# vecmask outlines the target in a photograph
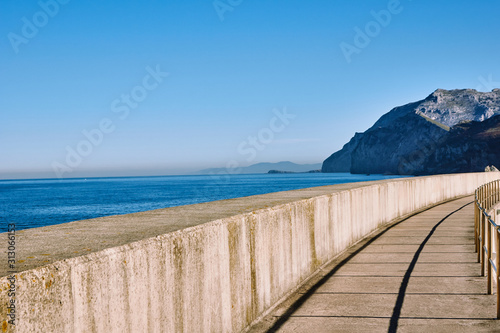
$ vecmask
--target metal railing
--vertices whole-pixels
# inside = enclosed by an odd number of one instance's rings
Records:
[[[500,227],[495,221],[496,218],[488,214],[492,209],[500,200],[500,180],[496,180],[479,187],[475,192],[475,203],[474,207],[475,225],[474,229],[475,233],[475,248],[478,255],[478,262],[481,263],[481,276],[487,275],[487,293],[492,295],[492,285],[493,279],[497,287],[497,319],[500,319],[500,294],[499,290],[500,272]]]

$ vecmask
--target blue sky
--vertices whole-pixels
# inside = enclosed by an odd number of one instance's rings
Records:
[[[85,1],[52,0],[32,1],[5,0],[0,2],[0,154],[0,178],[67,177],[113,175],[154,175],[187,173],[203,168],[244,166],[260,162],[292,161],[298,163],[319,163],[340,148],[357,132],[364,131],[393,107],[424,98],[436,89],[471,88],[487,91],[500,85],[499,3],[495,1],[428,1],[424,0],[378,1],[211,0],[197,1]]]

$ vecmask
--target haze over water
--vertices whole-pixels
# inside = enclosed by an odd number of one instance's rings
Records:
[[[16,180],[0,181],[0,218],[4,223],[0,224],[1,232],[5,232],[8,223],[15,223],[17,229],[25,229],[105,216],[130,213],[183,205],[283,191],[326,185],[394,178],[394,176],[337,174],[309,174],[255,174],[233,175],[229,177],[218,177],[205,175],[193,176],[179,176],[71,179],[59,180],[54,179],[34,180]]]

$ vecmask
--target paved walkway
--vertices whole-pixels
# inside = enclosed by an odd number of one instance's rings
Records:
[[[477,262],[477,255],[474,251],[472,196],[434,207],[381,231],[372,238],[358,244],[325,268],[322,275],[314,279],[256,326],[252,332],[410,332],[500,332],[500,321],[494,320],[496,313],[496,295],[486,295],[486,278],[479,276],[480,266]]]

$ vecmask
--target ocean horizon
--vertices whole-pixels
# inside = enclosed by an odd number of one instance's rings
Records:
[[[39,227],[106,216],[126,214],[158,209],[269,193],[345,183],[397,178],[402,176],[374,175],[354,175],[347,173],[296,173],[290,174],[187,175],[124,177],[102,177],[84,178],[0,180],[0,217],[2,221],[1,232],[7,231],[7,225],[14,222],[17,230]]]

